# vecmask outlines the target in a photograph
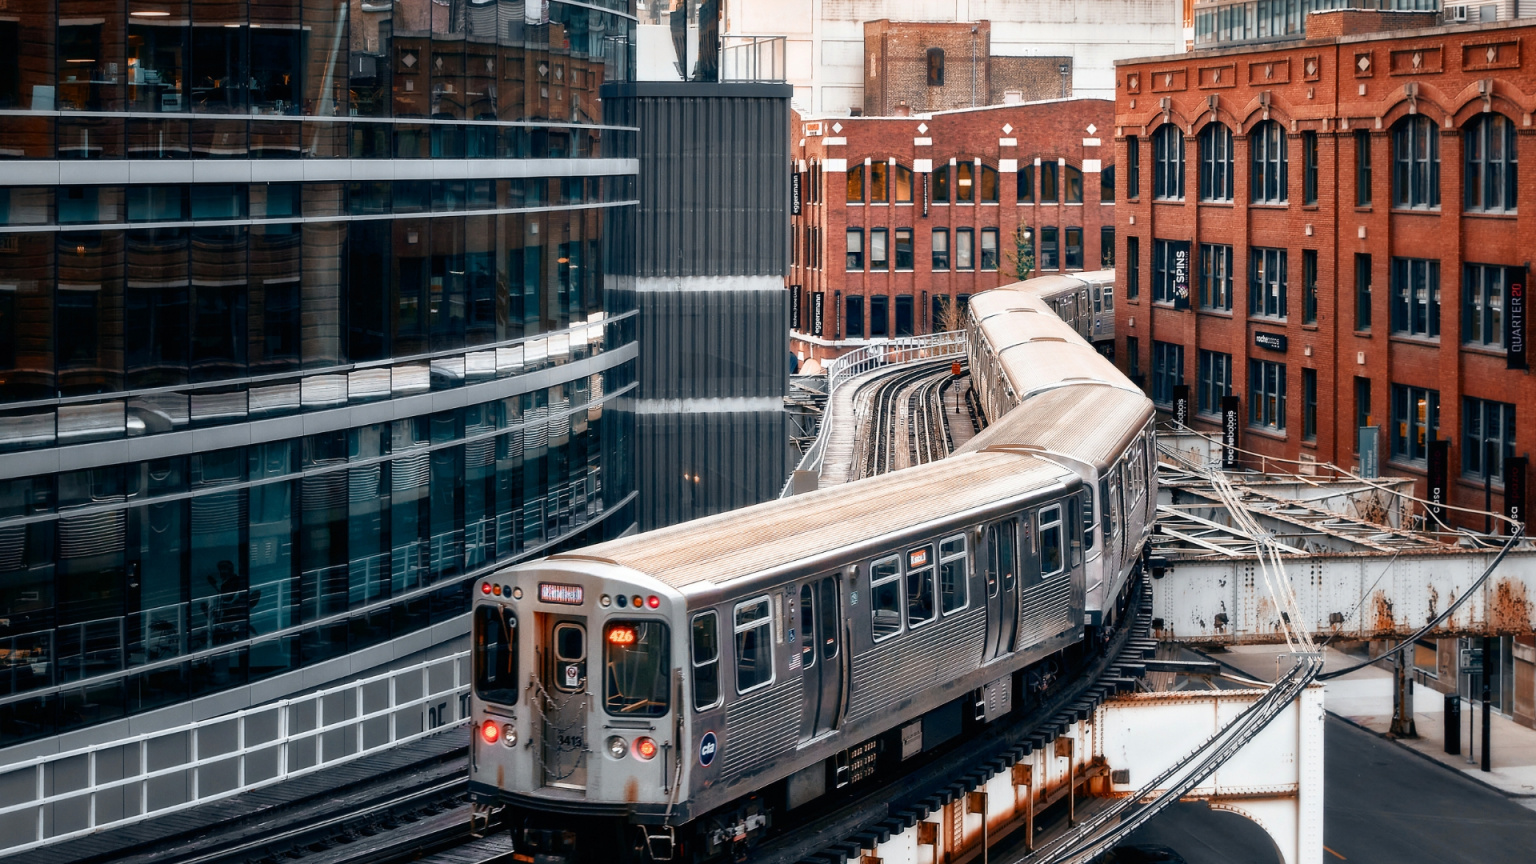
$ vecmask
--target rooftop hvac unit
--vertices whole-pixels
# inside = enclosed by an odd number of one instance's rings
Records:
[[[1464,5],[1447,6],[1448,17],[1451,21],[1458,22],[1466,22],[1468,19],[1468,7]]]

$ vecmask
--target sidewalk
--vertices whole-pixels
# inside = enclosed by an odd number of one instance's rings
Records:
[[[1413,692],[1413,713],[1418,738],[1396,740],[1399,745],[1518,799],[1526,806],[1536,810],[1536,731],[1495,713],[1491,718],[1492,761],[1490,773],[1479,770],[1481,759],[1481,708],[1463,699],[1460,718],[1462,754],[1450,756],[1444,752],[1444,694],[1416,685]],[[1325,682],[1325,709],[1349,722],[1384,736],[1390,728],[1392,709],[1392,673],[1385,668],[1370,666]],[[1276,658],[1281,653],[1273,646],[1238,646],[1207,656],[1267,682],[1276,678]],[[1365,658],[1325,648],[1325,671],[1356,664]],[[1476,751],[1477,763],[1469,763],[1467,754]]]

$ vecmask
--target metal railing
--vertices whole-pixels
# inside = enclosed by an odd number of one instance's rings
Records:
[[[15,853],[166,815],[334,767],[389,748],[400,746],[469,722],[469,659],[466,651],[264,705],[163,730],[0,766],[0,835],[0,853]]]
[[[787,80],[786,37],[749,37],[727,36],[728,44],[723,48],[720,75],[721,82],[782,82]]]
[[[837,388],[858,376],[882,367],[894,367],[918,361],[950,357],[965,357],[967,348],[967,338],[963,330],[900,338],[873,343],[846,353],[830,362],[827,367],[827,405],[816,439],[806,451],[797,467],[797,471],[819,471],[824,457],[829,435],[836,422],[833,412]],[[787,497],[793,484],[793,476],[787,480],[780,497]]]

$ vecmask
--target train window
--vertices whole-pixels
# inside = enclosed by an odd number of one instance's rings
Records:
[[[1109,540],[1116,532],[1114,512],[1111,506],[1110,486],[1111,482],[1109,478],[1110,472],[1106,471],[1100,480],[1099,498],[1102,513],[1101,524],[1101,530],[1107,544]]]
[[[1081,499],[1082,527],[1084,539],[1084,546],[1086,550],[1092,550],[1096,544],[1095,534],[1094,491],[1091,484],[1086,484],[1080,494]]]
[[[476,694],[484,701],[505,705],[515,705],[518,695],[518,676],[516,646],[516,615],[511,609],[489,604],[476,608],[474,620],[474,665]]]
[[[935,570],[932,546],[926,545],[908,550],[906,571],[907,623],[910,628],[916,628],[937,619],[938,607],[935,596]]]
[[[799,597],[800,606],[799,615],[799,639],[801,646],[802,669],[809,669],[814,666],[816,657],[814,627],[815,623],[815,598],[811,584],[801,585]]]
[[[838,640],[836,635],[837,621],[837,586],[834,577],[820,579],[821,626],[822,656],[823,660],[832,660],[838,655]],[[809,630],[806,637],[809,638]]]
[[[1040,570],[1042,578],[1049,577],[1065,569],[1063,554],[1063,528],[1062,509],[1059,504],[1039,510],[1040,530]]]
[[[773,664],[771,634],[771,611],[769,598],[764,596],[736,605],[734,612],[734,626],[736,657],[736,688],[738,693],[744,693],[764,687],[773,682]]]
[[[605,626],[604,689],[604,708],[610,715],[634,717],[659,717],[668,713],[670,705],[670,646],[669,629],[666,624],[658,621],[613,621]]]
[[[1082,550],[1080,496],[1074,496],[1065,502],[1066,513],[1063,528],[1070,551],[1069,562],[1072,567],[1081,566],[1083,559]]]
[[[967,564],[968,560],[965,535],[961,534],[941,540],[940,545],[939,577],[942,612],[946,615],[964,608],[967,604],[967,593],[968,581]]]
[[[691,627],[693,696],[695,709],[701,711],[714,707],[720,703],[718,617],[714,611],[707,611],[694,616]]]
[[[988,531],[988,548],[987,575],[988,597],[996,596],[1000,587],[1003,592],[1012,592],[1017,584],[1015,548],[1018,528],[1015,519],[1008,519],[991,526]]]
[[[871,587],[872,633],[876,642],[900,633],[902,629],[901,596],[901,585],[898,559],[893,556],[871,564]]]

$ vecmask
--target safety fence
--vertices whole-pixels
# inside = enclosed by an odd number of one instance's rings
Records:
[[[170,728],[0,766],[0,856],[159,817],[328,769],[468,723],[469,717],[469,659],[465,651],[255,707]]]

